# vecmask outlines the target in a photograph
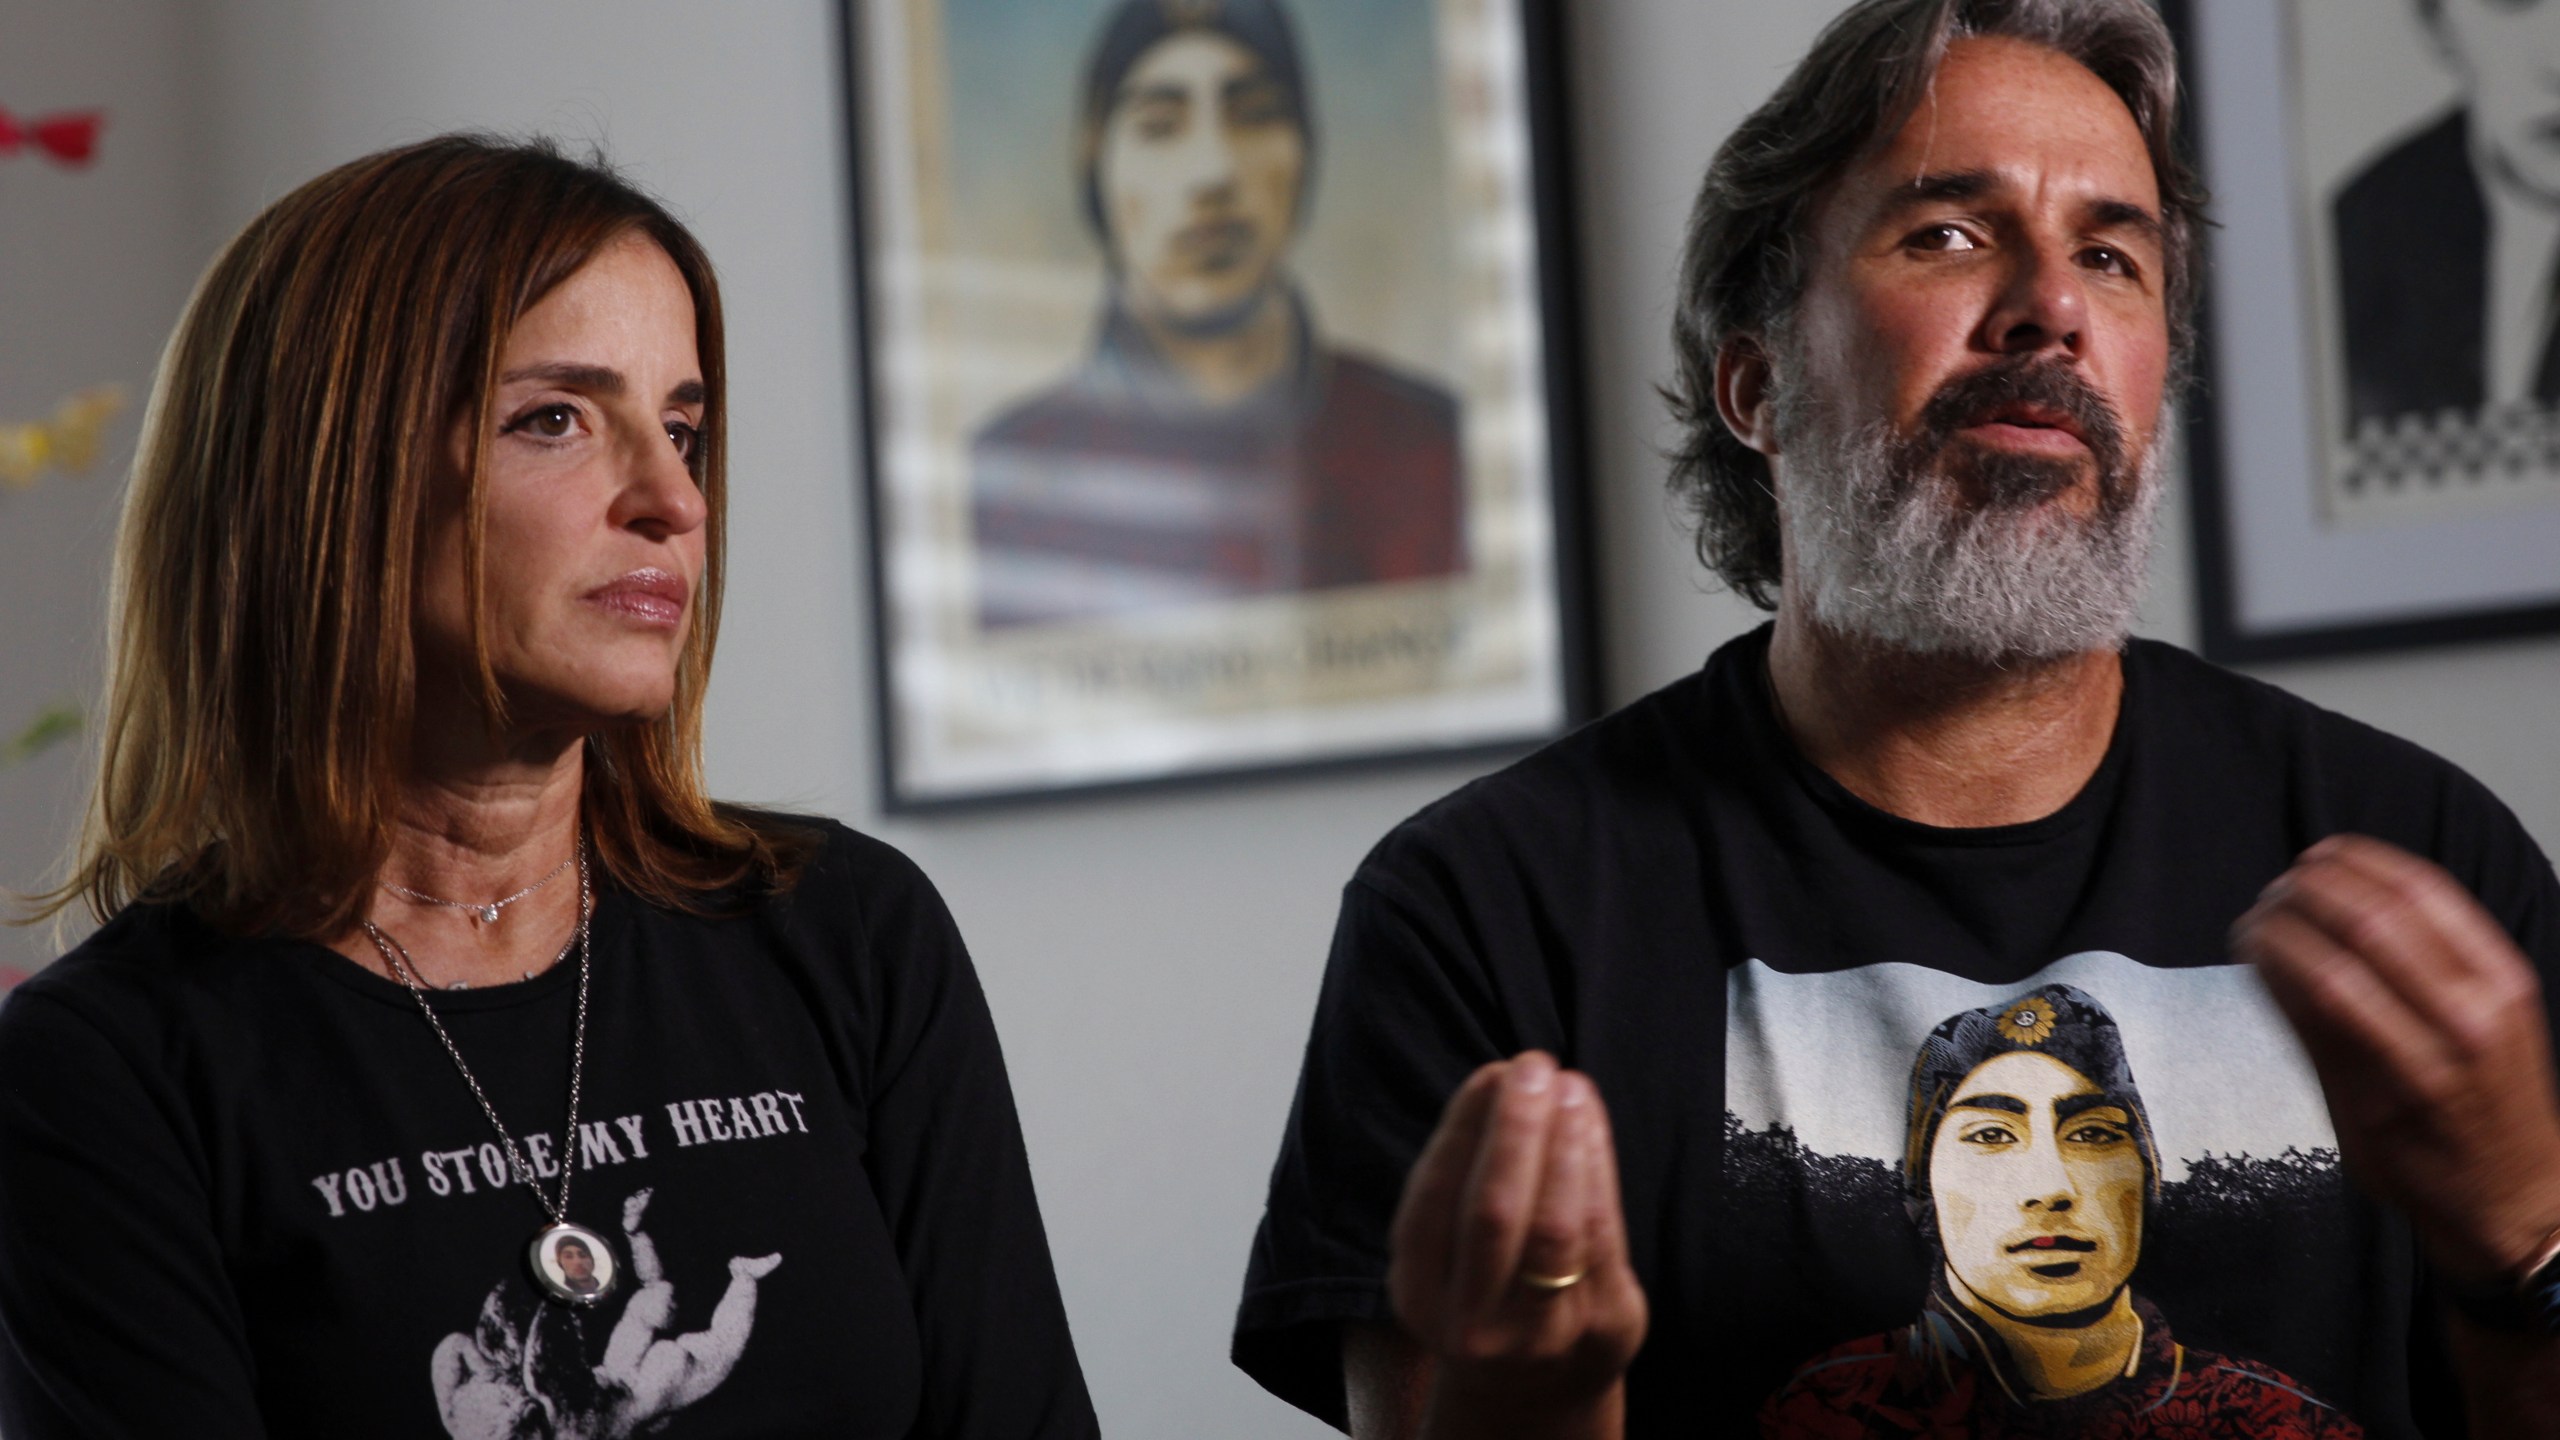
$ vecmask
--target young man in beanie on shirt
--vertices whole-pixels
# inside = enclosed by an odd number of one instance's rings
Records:
[[[1776,621],[1720,649],[1704,670],[1427,809],[1384,839],[1351,881],[1235,1335],[1236,1361],[1279,1394],[1363,1437],[2415,1435],[2466,1409],[2476,1435],[2560,1434],[2560,1131],[2543,975],[2560,963],[2560,881],[2510,814],[2475,782],[2424,751],[2158,644],[2130,639],[2162,481],[2162,406],[2184,370],[2203,196],[2174,146],[2176,67],[2166,28],[2143,0],[1859,0],[1716,157],[1691,224],[1677,329],[1678,486],[1697,511],[1701,556]]]

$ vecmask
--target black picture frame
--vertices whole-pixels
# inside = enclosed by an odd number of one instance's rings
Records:
[[[2491,640],[2560,631],[2560,548],[2541,537],[2560,538],[2560,444],[2507,464],[2493,437],[2501,420],[2489,409],[2358,416],[2375,405],[2350,351],[2346,272],[2368,273],[2343,261],[2346,191],[2383,156],[2407,155],[2443,109],[2390,112],[2410,90],[2386,75],[2319,62],[2338,42],[2302,27],[2354,23],[2357,17],[2301,0],[2161,0],[2180,50],[2188,145],[2215,197],[2215,222],[2206,237],[2193,382],[2182,399],[2201,650],[2219,663],[2262,663]],[[2333,118],[2343,101],[2378,108],[2353,171],[2315,165],[2307,107],[2319,86]],[[2490,458],[2447,462],[2417,457],[2381,481],[2355,472],[2356,458],[2386,450],[2404,457],[2456,452]],[[2547,487],[2548,495],[2484,492],[2501,472]],[[2412,7],[2394,0],[2408,21],[2412,51],[2424,44]],[[2327,123],[2318,143],[2336,146]]]
[[[892,813],[933,813],[1063,798],[1352,771],[1425,761],[1469,760],[1521,752],[1595,715],[1601,691],[1591,580],[1576,232],[1570,193],[1564,22],[1559,0],[1484,0],[1473,8],[1510,15],[1501,50],[1517,60],[1519,138],[1526,156],[1521,212],[1536,257],[1522,278],[1536,337],[1535,396],[1539,409],[1534,528],[1545,535],[1531,567],[1540,573],[1533,602],[1549,632],[1532,680],[1543,711],[1529,724],[1439,726],[1383,722],[1364,735],[1169,751],[1154,763],[1024,766],[1018,774],[959,778],[919,773],[915,740],[921,723],[913,687],[905,684],[901,648],[914,640],[895,553],[902,531],[901,505],[918,487],[901,488],[898,425],[882,392],[894,340],[883,337],[896,296],[884,293],[883,187],[895,183],[889,149],[903,140],[879,119],[882,9],[947,8],[964,0],[842,0],[838,13],[848,142],[853,324],[860,428],[879,785],[883,808]],[[1279,0],[1292,9],[1323,6],[1375,8],[1388,0]],[[1433,0],[1392,0],[1422,13],[1450,11]],[[1112,0],[1078,0],[1084,10],[1107,12]],[[1310,591],[1307,604],[1339,597]],[[1347,588],[1388,595],[1391,586]],[[1268,611],[1272,596],[1250,601]]]

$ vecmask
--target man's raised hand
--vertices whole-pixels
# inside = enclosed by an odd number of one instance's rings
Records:
[[[1480,1068],[1456,1093],[1408,1179],[1393,1229],[1389,1288],[1396,1315],[1435,1365],[1428,1434],[1614,1438],[1623,1426],[1623,1377],[1647,1331],[1647,1302],[1629,1263],[1613,1148],[1605,1109],[1591,1080],[1534,1051]]]
[[[2234,951],[2254,964],[2299,1034],[2320,1076],[2345,1159],[2370,1189],[2408,1213],[2439,1262],[2460,1278],[2484,1280],[2510,1274],[2530,1260],[2560,1225],[2560,1097],[2555,1096],[2545,1009],[2535,971],[2492,916],[2440,868],[2376,840],[2342,835],[2313,846],[2233,929]]]

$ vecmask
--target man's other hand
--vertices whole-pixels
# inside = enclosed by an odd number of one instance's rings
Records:
[[[2439,867],[2378,841],[2339,835],[2311,847],[2233,928],[2234,953],[2253,963],[2300,1036],[2320,1076],[2345,1161],[2371,1191],[2409,1215],[2438,1265],[2459,1280],[2481,1282],[2517,1276],[2560,1226],[2560,1097],[2555,1097],[2546,1015],[2535,971],[2494,918]]]

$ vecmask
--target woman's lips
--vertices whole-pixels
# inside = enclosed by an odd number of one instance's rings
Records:
[[[587,593],[583,598],[609,611],[648,626],[672,630],[682,623],[690,587],[682,576],[654,568],[644,568],[627,573]]]

